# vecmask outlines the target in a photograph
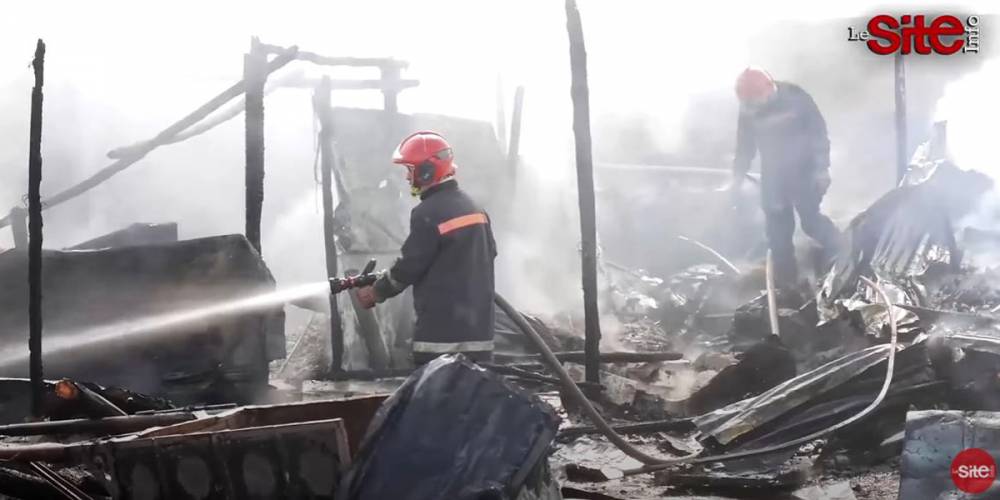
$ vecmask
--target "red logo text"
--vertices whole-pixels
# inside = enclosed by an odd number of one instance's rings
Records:
[[[881,55],[887,55],[895,53],[907,54],[914,53],[925,55],[933,53],[944,55],[954,54],[960,51],[978,53],[980,44],[979,29],[980,20],[978,16],[968,16],[965,24],[956,16],[944,15],[928,20],[926,15],[903,15],[898,18],[884,14],[871,18],[864,31],[857,31],[852,27],[848,27],[848,41],[864,41],[872,52]]]
[[[991,487],[996,478],[996,463],[990,454],[980,448],[970,448],[962,451],[956,455],[951,464],[951,477],[956,487],[963,492],[975,494],[984,492]]]

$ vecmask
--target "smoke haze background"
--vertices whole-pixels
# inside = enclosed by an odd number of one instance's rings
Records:
[[[515,85],[527,87],[521,148],[523,160],[517,203],[524,226],[501,235],[498,286],[534,309],[579,309],[579,227],[576,203],[568,49],[563,1],[524,0],[494,2],[461,0],[280,2],[78,2],[68,1],[16,2],[6,6],[0,30],[0,208],[18,204],[26,190],[31,55],[38,36],[47,41],[42,196],[66,189],[108,164],[107,150],[151,137],[242,77],[242,57],[253,34],[265,41],[334,56],[392,56],[411,62],[403,77],[420,79],[421,85],[400,94],[400,112],[428,112],[494,121],[497,74],[503,75],[508,113]],[[766,67],[779,79],[797,82],[812,93],[827,119],[833,145],[833,186],[825,206],[843,226],[856,211],[893,186],[895,149],[892,124],[892,58],[873,55],[859,43],[847,43],[847,26],[861,27],[872,13],[928,10],[913,2],[692,2],[580,0],[588,57],[595,156],[598,161],[643,162],[729,168],[737,110],[731,90],[736,74],[750,63]],[[243,231],[243,117],[184,143],[163,147],[93,191],[45,213],[46,247],[64,247],[137,222],[178,221],[182,239]],[[265,100],[266,168],[263,231],[263,256],[282,285],[313,281],[324,276],[321,216],[313,172],[314,130],[309,91],[283,88]],[[982,55],[920,59],[909,67],[910,145],[925,135],[945,83],[971,71],[993,54],[986,35]],[[665,230],[662,211],[642,214],[648,221],[627,221],[635,239],[613,243],[602,237],[609,254]],[[334,106],[382,107],[379,92],[334,92]],[[375,70],[323,69],[295,62],[286,70],[348,78],[377,78]],[[985,15],[996,9],[989,1],[937,5],[934,10]],[[619,197],[651,199],[669,207],[668,195],[649,185],[631,187]],[[0,246],[12,246],[10,231],[2,230]],[[611,184],[598,173],[598,189]]]

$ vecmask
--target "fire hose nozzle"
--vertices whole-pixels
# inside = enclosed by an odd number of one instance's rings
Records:
[[[371,259],[359,275],[347,276],[343,278],[329,278],[331,294],[337,294],[343,291],[354,288],[358,288],[374,284],[380,275],[379,273],[375,273],[376,259]]]

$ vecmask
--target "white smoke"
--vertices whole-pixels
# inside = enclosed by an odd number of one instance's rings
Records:
[[[1000,180],[1000,156],[994,134],[993,120],[1000,115],[1000,99],[995,98],[995,90],[1000,84],[1000,59],[991,59],[983,64],[979,71],[967,75],[949,84],[935,109],[935,121],[947,120],[947,140],[949,157],[959,168],[981,172],[993,178],[994,189],[982,195],[976,208],[955,224],[958,229],[972,228],[996,231],[1000,229],[1000,192],[996,189]],[[978,245],[966,255],[966,262],[973,265],[990,267],[1000,265],[1000,252],[992,245]]]
[[[331,55],[396,57],[411,62],[404,76],[421,80],[421,85],[400,94],[400,111],[437,113],[493,121],[496,74],[502,74],[508,101],[517,85],[526,87],[521,149],[534,192],[521,194],[527,215],[518,235],[501,241],[498,280],[528,304],[557,308],[576,308],[579,303],[579,234],[573,156],[568,46],[563,1],[373,0],[364,2],[262,1],[89,2],[65,1],[11,2],[0,17],[0,172],[0,213],[20,201],[26,182],[28,97],[31,85],[30,60],[36,37],[47,41],[43,196],[74,184],[107,164],[104,151],[148,138],[242,77],[242,57],[253,34],[265,41]],[[664,150],[675,148],[682,139],[682,119],[690,110],[693,96],[711,91],[730,92],[734,76],[751,61],[745,44],[753,34],[795,23],[870,13],[867,1],[827,2],[775,1],[764,7],[756,3],[579,0],[588,52],[595,148],[619,139],[600,132],[606,116],[642,116]],[[68,245],[139,221],[179,221],[183,237],[242,231],[243,149],[242,121],[238,119],[189,142],[161,149],[89,194],[46,212],[46,244],[55,247]],[[267,169],[263,230],[265,256],[280,282],[296,282],[323,275],[319,218],[312,211],[312,130],[308,91],[282,90],[267,98]],[[381,97],[375,92],[339,92],[333,102],[339,106],[381,107]],[[376,78],[376,73],[337,69],[335,78]],[[9,241],[9,231],[0,231],[0,247]],[[304,259],[292,248],[313,248]],[[965,10],[987,13],[987,4]]]
[[[982,69],[953,82],[946,87],[945,93],[938,103],[935,117],[937,121],[947,120],[948,147],[953,160],[960,168],[977,170],[987,174],[995,180],[1000,181],[1000,152],[997,148],[994,121],[1000,114],[1000,99],[996,99],[996,90],[1000,84],[1000,60],[994,59],[985,63]]]

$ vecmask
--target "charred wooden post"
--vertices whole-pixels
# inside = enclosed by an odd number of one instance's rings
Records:
[[[19,207],[14,207],[10,212],[8,216],[11,226],[15,247],[21,249],[26,249],[28,245],[27,211],[23,208]]]
[[[902,180],[907,171],[909,162],[907,140],[906,93],[905,65],[902,54],[898,53],[895,57],[894,70],[895,121],[895,126],[897,149],[897,184]]]
[[[397,99],[400,88],[399,83],[401,79],[401,68],[397,65],[385,65],[380,68],[381,72],[381,78],[384,84],[382,91],[384,99],[384,109],[389,112],[398,113],[398,103]]]
[[[589,109],[589,92],[587,80],[586,55],[581,20],[575,0],[566,0],[567,27],[570,44],[570,56],[572,77],[573,123],[575,143],[581,230],[581,249],[585,323],[585,377],[588,382],[599,383],[600,355],[599,345],[601,336],[598,305],[597,274],[596,216]]]
[[[331,84],[329,77],[324,77],[316,89],[313,101],[315,112],[320,122],[319,138],[322,199],[326,270],[328,279],[339,277],[338,262],[335,238],[334,211],[332,196],[332,180],[334,160],[332,147],[333,133],[332,129]],[[331,364],[331,373],[341,372],[343,366],[343,353],[344,347],[342,322],[336,295],[329,294],[330,322]]]
[[[28,268],[29,296],[29,364],[32,398],[32,412],[35,417],[43,417],[45,389],[43,376],[42,353],[42,259],[43,226],[40,188],[42,172],[41,144],[45,43],[39,38],[32,64],[34,71],[35,84],[32,93],[31,113],[30,117],[28,209],[29,225],[29,263]]]
[[[519,166],[519,148],[521,127],[524,91],[524,86],[518,86],[515,93],[513,110],[512,112],[509,143],[507,158],[507,164],[512,187],[516,186],[517,173]]]
[[[261,220],[264,191],[264,87],[267,75],[266,69],[267,63],[266,53],[259,46],[259,42],[255,37],[252,41],[250,53],[244,56],[244,80],[246,84],[245,141],[246,158],[245,181],[245,206],[246,237],[258,252],[262,254],[261,241]]]

